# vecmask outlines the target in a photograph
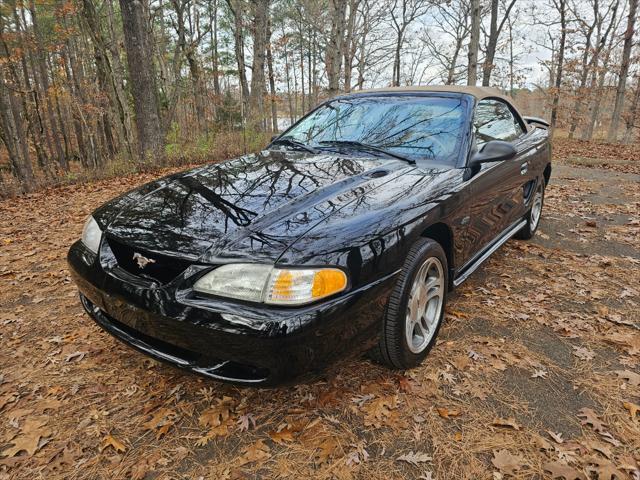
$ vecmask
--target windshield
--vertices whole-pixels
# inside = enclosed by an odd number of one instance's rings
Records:
[[[357,142],[373,146],[412,160],[433,160],[439,163],[454,163],[463,135],[463,121],[465,107],[461,98],[455,98],[431,96],[378,96],[340,99],[326,103],[291,128],[281,139],[291,139],[316,148],[336,148],[328,146],[328,142]]]

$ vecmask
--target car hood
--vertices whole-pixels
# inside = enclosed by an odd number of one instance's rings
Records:
[[[294,152],[264,151],[257,154],[195,169],[148,184],[108,204],[97,212],[98,221],[106,230],[106,235],[132,247],[147,251],[185,257],[208,262],[222,262],[229,258],[253,261],[267,260],[274,261],[289,245],[319,222],[349,203],[386,183],[415,169],[413,165],[387,158],[358,158],[329,154],[314,155]]]

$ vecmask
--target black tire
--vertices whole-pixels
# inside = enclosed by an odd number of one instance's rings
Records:
[[[389,298],[382,324],[382,328],[378,344],[371,352],[371,357],[376,361],[394,369],[408,369],[419,365],[427,355],[435,343],[444,315],[448,285],[448,266],[445,253],[439,243],[432,239],[424,238],[417,241],[409,251],[395,286]],[[422,268],[427,268],[427,278],[430,271],[425,265],[431,265],[437,269],[437,262],[432,262],[433,257],[440,262],[443,283],[439,290],[442,298],[439,315],[433,314],[433,319],[437,318],[437,323],[427,345],[418,352],[414,352],[410,347],[406,330],[410,294],[416,277]],[[425,334],[424,341],[428,340]]]
[[[529,240],[534,236],[539,226],[544,204],[545,182],[542,178],[536,187],[532,201],[532,206],[527,213],[526,218],[527,224],[515,234],[515,238],[523,240]],[[540,208],[537,219],[533,218],[535,204],[537,195],[540,195]]]

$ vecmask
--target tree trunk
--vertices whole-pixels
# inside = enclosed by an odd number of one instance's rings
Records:
[[[632,103],[629,110],[625,123],[626,123],[626,128],[623,140],[624,143],[628,144],[632,143],[633,139],[633,132],[635,128],[637,128],[638,119],[640,116],[640,76],[636,75],[636,86],[634,94]]]
[[[554,87],[554,92],[550,122],[552,131],[555,129],[557,122],[557,116],[563,72],[565,44],[566,44],[567,25],[566,16],[567,0],[553,0],[560,15],[561,34],[558,52],[558,58],[556,70],[556,75]]]
[[[455,71],[459,55],[462,48],[462,44],[463,38],[461,37],[457,37],[455,46],[454,51],[450,60],[449,67],[447,70],[447,76],[446,85],[453,85],[455,82]]]
[[[512,9],[516,2],[516,0],[511,0],[500,23],[498,25],[499,0],[491,0],[491,8],[490,29],[485,59],[483,66],[483,73],[482,86],[489,86],[492,72],[495,66],[494,64],[496,51],[499,38],[505,22],[508,18]]]
[[[116,23],[113,5],[113,0],[107,0],[109,32],[110,40],[108,48],[110,55],[109,57],[105,50],[104,57],[108,60],[110,59],[111,75],[106,78],[111,80],[113,91],[112,105],[114,110],[113,114],[118,118],[119,122],[115,122],[118,127],[119,134],[124,141],[127,154],[129,158],[133,158],[133,134],[131,112],[125,91],[124,76],[124,68],[121,61],[119,44],[121,43],[121,38],[116,29],[115,23]]]
[[[241,99],[246,109],[249,96],[249,87],[246,74],[246,70],[244,50],[244,30],[242,18],[243,17],[242,4],[239,3],[233,0],[227,0],[234,19],[233,36],[234,34],[234,48],[238,70],[239,79],[241,90]]]
[[[214,111],[214,117],[218,119],[217,110],[218,104],[221,99],[221,92],[219,74],[219,63],[218,40],[218,0],[209,1],[210,38],[211,48],[211,57],[214,92],[214,99],[213,103]]]
[[[354,40],[355,32],[354,33],[358,6],[360,0],[350,0],[349,5],[349,15],[347,25],[344,52],[344,92],[350,92],[351,90],[353,63],[355,56],[357,46],[357,42]]]
[[[395,46],[394,54],[393,77],[392,86],[400,86],[400,80],[401,58],[401,53],[402,45],[404,41],[404,29],[400,28],[397,32],[397,36]]]
[[[613,113],[607,136],[609,142],[615,141],[617,137],[617,133],[623,109],[627,78],[629,69],[631,51],[633,44],[633,38],[638,6],[638,0],[629,0],[629,11],[626,30],[624,36],[624,41],[622,58]]]
[[[273,60],[271,44],[272,31],[271,30],[271,20],[269,19],[267,23],[267,61],[269,81],[270,91],[271,118],[272,120],[272,132],[277,134],[278,130],[277,102],[274,72],[273,65]]]
[[[200,67],[196,58],[194,49],[190,48],[186,51],[186,56],[192,83],[192,89],[196,114],[196,120],[198,131],[201,132],[206,129],[206,111],[205,100],[206,96],[203,85]]]
[[[333,96],[339,92],[339,82],[342,63],[347,3],[345,0],[329,0],[329,16],[331,23],[330,35],[327,44],[325,58],[326,67],[328,82],[328,95]]]
[[[29,8],[34,32],[37,40],[36,47],[36,61],[46,109],[48,123],[51,130],[51,142],[53,146],[58,163],[63,170],[68,170],[67,160],[60,143],[60,133],[54,113],[51,99],[49,93],[49,81],[46,63],[46,53],[44,50],[44,42],[39,28],[38,17],[34,0],[30,0]]]
[[[597,51],[594,55],[591,88],[591,92],[593,99],[593,103],[590,107],[590,118],[586,129],[582,137],[583,140],[591,140],[593,136],[595,127],[599,114],[603,95],[602,94],[610,59],[616,40],[616,36],[611,34],[616,25],[616,21],[619,4],[617,0],[611,16],[610,23],[602,37]],[[602,49],[606,52],[602,61],[602,66],[598,68],[598,63]],[[606,38],[609,37],[608,44]]]
[[[471,0],[471,6],[470,10],[471,16],[471,22],[470,39],[468,55],[467,80],[467,85],[475,86],[477,82],[477,69],[479,45],[480,27],[480,0]]]
[[[569,134],[571,140],[574,136],[579,123],[582,122],[582,108],[585,100],[581,96],[587,96],[586,87],[590,71],[597,63],[600,43],[596,37],[597,46],[593,53],[591,63],[589,60],[589,55],[591,52],[591,39],[597,25],[598,19],[598,0],[594,4],[594,21],[588,28],[585,37],[585,46],[581,61],[581,71],[579,84],[574,103],[572,118]]]
[[[267,37],[269,6],[270,0],[255,0],[252,2],[253,24],[253,52],[251,85],[251,89],[249,101],[249,121],[251,126],[257,131],[264,131],[265,112],[264,107],[265,77],[264,73],[267,43]]]
[[[152,60],[153,56],[152,42],[148,29],[148,5],[147,0],[119,0],[121,11],[127,61],[135,114],[135,121],[138,138],[138,151],[140,160],[155,162],[157,158],[163,159],[163,141],[157,94],[157,90],[154,65]]]
[[[293,104],[291,89],[290,71],[289,54],[287,46],[288,46],[288,39],[284,31],[284,26],[283,28],[283,40],[284,53],[285,69],[287,89],[287,95],[289,111],[290,122],[291,126],[295,121],[295,112]]]
[[[43,134],[44,128],[42,124],[38,109],[37,94],[36,90],[32,86],[29,70],[27,63],[27,56],[31,55],[31,50],[28,45],[25,45],[25,50],[20,57],[20,61],[22,72],[22,79],[19,74],[14,74],[17,82],[20,82],[20,87],[23,91],[22,97],[23,107],[27,123],[27,127],[28,133],[31,137],[31,143],[35,148],[38,166],[48,177],[50,173],[47,156],[44,148],[46,141]],[[24,8],[20,8],[22,16],[18,16],[18,12],[14,4],[13,13],[16,28],[22,35],[26,34],[21,25],[26,25]],[[5,42],[4,48],[8,54],[8,48]]]
[[[31,191],[34,186],[34,178],[26,140],[21,124],[20,113],[17,109],[19,104],[18,101],[5,83],[4,74],[0,66],[0,136],[7,150],[14,174],[19,181],[24,191]]]

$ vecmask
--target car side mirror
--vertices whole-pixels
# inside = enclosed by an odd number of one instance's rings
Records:
[[[270,142],[272,142],[277,138],[279,137],[279,134],[275,134],[277,135],[273,135],[270,140]]]
[[[493,140],[488,142],[477,152],[473,154],[469,162],[469,166],[478,165],[484,163],[508,160],[514,158],[517,154],[517,150],[511,143],[498,140]]]

